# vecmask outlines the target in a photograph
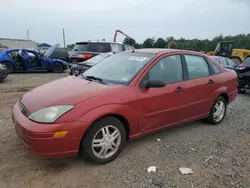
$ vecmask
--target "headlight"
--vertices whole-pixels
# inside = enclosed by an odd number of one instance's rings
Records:
[[[74,108],[74,106],[72,105],[60,105],[58,106],[53,106],[41,109],[35,112],[31,113],[30,117],[29,115],[29,119],[30,119],[37,122],[44,123],[54,123],[57,119],[70,110]]]

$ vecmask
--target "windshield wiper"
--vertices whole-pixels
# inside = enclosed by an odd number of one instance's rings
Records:
[[[100,83],[105,84],[107,83],[103,82],[104,81],[100,78],[93,76],[82,76],[88,80],[95,80],[99,82]]]

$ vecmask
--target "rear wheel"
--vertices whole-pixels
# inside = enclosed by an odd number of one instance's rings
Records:
[[[86,133],[82,141],[80,151],[80,155],[84,157],[85,160],[96,163],[102,164],[110,162],[116,158],[120,153],[126,141],[126,132],[124,126],[122,122],[116,118],[112,117],[104,117],[93,124]]]
[[[58,73],[62,73],[64,71],[63,66],[61,63],[57,62],[53,64],[53,72]]]
[[[4,64],[8,72],[8,74],[13,72],[14,71],[14,67],[12,63],[8,62],[2,62],[3,66]]]
[[[227,103],[224,97],[220,96],[214,101],[214,102],[209,114],[208,119],[207,117],[206,121],[211,124],[216,125],[220,124],[223,120],[225,116],[227,108]]]

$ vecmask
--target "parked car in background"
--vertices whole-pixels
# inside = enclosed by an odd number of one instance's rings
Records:
[[[81,74],[93,66],[99,63],[105,59],[109,57],[114,54],[113,52],[109,52],[107,53],[101,53],[98,55],[94,56],[94,57],[82,62],[80,62],[76,64],[71,65],[69,71],[69,75],[79,76]]]
[[[4,50],[0,52],[0,63],[4,65],[8,69],[8,73],[20,71],[45,71],[62,72],[68,69],[68,65],[65,61],[58,59],[49,58],[50,56],[54,51],[54,50],[58,48],[59,44],[57,44],[48,49],[48,51],[44,54],[36,50],[28,49],[12,49]]]
[[[234,70],[237,72],[238,66],[234,61],[226,57],[218,56],[208,56],[210,57],[217,62],[223,66],[223,67]]]
[[[4,65],[0,64],[0,82],[1,82],[5,79],[7,78],[8,72]]]
[[[114,53],[121,52],[126,50],[124,45],[124,44],[116,42],[100,41],[90,41],[86,42],[77,42],[74,47],[71,53],[71,56],[70,56],[72,63],[84,61],[93,57],[101,53],[114,52]],[[128,45],[125,46],[127,46],[126,48],[128,48]]]
[[[102,61],[86,71],[81,76],[75,77],[68,76],[33,89],[22,97],[12,108],[12,115],[16,131],[22,143],[27,150],[37,155],[45,157],[66,157],[75,156],[79,153],[88,161],[99,163],[106,163],[115,159],[123,148],[127,140],[132,140],[179,124],[206,118],[208,123],[216,125],[222,122],[226,114],[227,106],[237,97],[237,75],[234,71],[226,69],[203,54],[197,52],[168,49],[139,49],[131,52],[125,52],[117,53]],[[52,94],[48,96],[48,91]]]
[[[239,78],[238,83],[239,81],[238,90],[239,88],[239,93],[244,93],[242,94],[246,93],[246,89],[249,89],[250,87],[250,56],[246,57],[246,58],[243,63],[238,66],[238,72]]]

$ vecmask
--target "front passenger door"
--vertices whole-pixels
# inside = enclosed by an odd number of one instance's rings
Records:
[[[144,77],[141,82],[145,82],[148,80],[161,80],[165,82],[167,86],[159,88],[138,89],[137,94],[137,101],[135,107],[139,109],[138,126],[138,131],[142,133],[151,131],[156,130],[162,127],[166,127],[182,121],[185,119],[185,114],[184,114],[186,106],[185,91],[186,84],[184,80],[183,68],[183,64],[180,55],[171,55],[173,56],[168,56],[161,59],[148,71]]]

